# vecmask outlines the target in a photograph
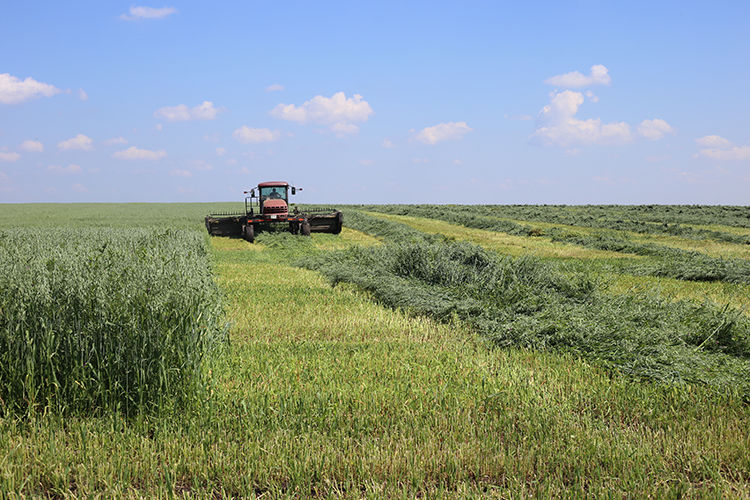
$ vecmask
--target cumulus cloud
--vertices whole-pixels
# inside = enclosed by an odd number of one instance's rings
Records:
[[[459,139],[472,130],[464,121],[460,122],[452,122],[442,123],[429,127],[423,129],[414,135],[414,139],[423,143],[433,145],[443,141]]]
[[[154,112],[154,117],[163,119],[167,121],[173,122],[195,120],[211,120],[215,119],[220,110],[214,107],[212,101],[205,101],[201,104],[191,108],[183,104],[170,107],[163,107]]]
[[[123,144],[127,144],[128,142],[124,137],[120,136],[119,137],[111,138],[104,141],[104,144],[108,146],[118,145]]]
[[[82,172],[82,168],[78,165],[73,164],[69,164],[69,165],[65,167],[57,165],[51,165],[46,169],[51,172],[61,174],[78,174]]]
[[[699,145],[708,148],[725,148],[730,147],[732,143],[728,140],[720,136],[716,135],[708,135],[694,140]]]
[[[20,157],[20,154],[13,152],[8,152],[0,151],[0,162],[13,162],[17,161]]]
[[[76,183],[72,185],[72,189],[77,192],[83,193],[88,192],[88,190],[83,184],[79,183]]]
[[[52,85],[37,81],[30,77],[22,80],[8,73],[0,74],[0,103],[7,104],[18,104],[34,98],[43,97],[50,97],[60,92],[60,90]]]
[[[285,87],[283,85],[279,84],[272,84],[267,87],[266,90],[268,92],[283,91]]]
[[[226,154],[226,149],[222,147],[218,147],[215,149],[217,156],[222,156]]]
[[[590,69],[590,75],[585,75],[577,71],[570,72],[565,74],[553,76],[544,81],[546,84],[564,88],[579,88],[597,85],[610,85],[611,79],[607,68],[603,65],[593,65]]]
[[[750,160],[750,146],[734,146],[727,149],[703,149],[699,151],[699,156],[719,160]]]
[[[277,118],[304,124],[316,124],[326,126],[338,135],[344,135],[356,133],[359,128],[356,124],[367,121],[373,110],[367,101],[359,94],[355,94],[348,99],[343,91],[333,94],[330,98],[318,95],[299,106],[292,104],[279,104],[271,111],[271,115]]]
[[[386,149],[391,149],[395,147],[394,143],[390,140],[386,138],[387,139],[384,139],[382,143],[382,147]]]
[[[674,128],[665,121],[657,118],[658,119],[646,120],[642,121],[638,128],[638,134],[643,137],[650,140],[657,140],[662,138],[667,134],[674,134]]]
[[[705,147],[694,156],[725,161],[738,161],[750,159],[750,146],[739,146],[733,145],[731,141],[717,135],[708,135],[695,140],[700,145]]]
[[[585,94],[588,99],[592,102],[595,103],[599,102],[599,97],[596,95],[590,90],[586,90]]]
[[[173,14],[177,13],[177,9],[173,7],[167,7],[157,8],[142,6],[131,6],[128,14],[122,14],[120,18],[127,21],[131,21],[143,19],[161,19]]]
[[[79,89],[78,92],[78,96],[81,101],[87,101],[88,99],[88,95],[83,89]]]
[[[89,150],[93,149],[93,140],[90,138],[82,134],[78,134],[72,138],[58,143],[58,148],[62,150]]]
[[[275,131],[265,128],[251,128],[247,126],[242,126],[233,132],[232,136],[236,140],[242,143],[260,143],[276,141],[280,136],[279,131]]]
[[[188,170],[180,169],[174,169],[170,171],[170,175],[172,176],[183,177],[187,178],[192,177],[192,173]]]
[[[575,117],[584,100],[583,94],[568,90],[564,91],[553,93],[550,103],[543,107],[538,117],[537,129],[532,136],[533,139],[547,146],[557,146],[566,148],[582,145],[609,145],[622,144],[633,140],[629,125],[624,122],[603,123],[600,119],[592,119],[582,120]]]
[[[133,160],[158,160],[167,156],[166,150],[158,150],[154,151],[152,150],[140,149],[132,145],[131,147],[121,151],[116,152],[111,156],[116,159]]]
[[[22,151],[31,152],[41,152],[45,149],[43,145],[40,141],[32,140],[26,140],[21,143],[19,147]]]

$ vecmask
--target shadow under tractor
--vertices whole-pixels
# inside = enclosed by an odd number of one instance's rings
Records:
[[[313,232],[340,234],[343,224],[343,214],[338,210],[328,208],[308,209],[300,210],[295,206],[290,212],[289,195],[296,195],[296,191],[303,189],[291,186],[286,182],[277,181],[259,183],[257,187],[245,192],[245,211],[233,213],[217,213],[206,216],[205,223],[209,234],[216,236],[241,237],[249,242],[253,242],[258,232],[280,224],[287,225],[290,233],[308,236]]]

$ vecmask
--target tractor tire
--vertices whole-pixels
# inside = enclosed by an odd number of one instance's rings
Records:
[[[307,221],[303,221],[300,226],[300,231],[301,235],[306,236],[311,236],[311,227],[309,222]]]
[[[242,235],[245,240],[253,244],[255,237],[254,231],[254,227],[251,223],[251,225],[244,225],[242,229]]]
[[[336,215],[336,220],[332,227],[332,234],[340,234],[342,230],[343,224],[343,215],[340,211]]]

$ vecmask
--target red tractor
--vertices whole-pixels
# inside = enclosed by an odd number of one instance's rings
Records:
[[[205,217],[205,222],[208,232],[215,236],[240,236],[250,242],[254,241],[256,232],[267,229],[272,225],[286,224],[290,233],[308,236],[313,232],[322,232],[336,234],[341,232],[343,224],[343,216],[340,211],[332,209],[306,209],[300,212],[295,206],[290,213],[289,206],[289,195],[295,195],[297,190],[303,190],[290,185],[286,182],[277,181],[259,183],[257,187],[245,192],[245,213],[233,213],[211,214]]]

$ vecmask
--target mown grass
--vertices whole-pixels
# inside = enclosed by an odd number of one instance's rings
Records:
[[[472,244],[443,242],[413,242],[320,255],[303,261],[303,265],[321,271],[335,283],[344,282],[353,283],[368,291],[385,304],[444,321],[460,320],[502,347],[515,346],[569,352],[639,378],[680,384],[685,382],[706,384],[723,393],[731,393],[750,399],[750,321],[735,311],[720,309],[710,304],[696,305],[685,302],[669,302],[646,296],[600,294],[600,285],[586,274],[560,271],[559,267],[528,256],[523,258],[499,257]]]
[[[537,228],[494,216],[488,216],[483,213],[483,207],[420,205],[388,205],[384,206],[368,206],[367,209],[399,215],[417,216],[454,223],[467,227],[526,237],[548,236],[554,242],[571,244],[592,249],[651,257],[650,261],[637,263],[628,271],[639,275],[660,276],[692,281],[723,281],[742,284],[750,284],[750,261],[736,258],[713,257],[700,252],[690,251],[653,243],[641,243],[614,231],[569,230],[559,227]]]
[[[365,212],[370,215],[406,224],[411,227],[428,234],[438,234],[457,239],[468,241],[505,254],[518,256],[528,254],[544,257],[579,259],[612,258],[632,258],[632,256],[614,252],[583,248],[579,246],[553,242],[547,238],[537,237],[527,237],[466,227],[461,225],[439,220],[420,217],[398,215],[373,212]]]
[[[691,282],[669,278],[646,276],[636,276],[624,274],[608,274],[609,285],[608,290],[613,293],[620,294],[653,294],[671,300],[689,300],[696,303],[709,302],[721,306],[726,304],[746,314],[750,314],[750,285],[740,285],[718,281],[714,282]]]
[[[750,259],[750,245],[710,239],[699,239],[695,237],[691,238],[659,233],[639,233],[631,231],[616,230],[615,233],[636,242],[643,243],[650,243],[677,248],[684,250],[701,252],[714,257]],[[578,232],[583,234],[594,235],[601,231],[594,227],[535,221],[529,221],[509,219],[503,219],[519,224],[526,224],[543,229],[561,229]],[[740,231],[749,231],[742,228],[734,228]]]

